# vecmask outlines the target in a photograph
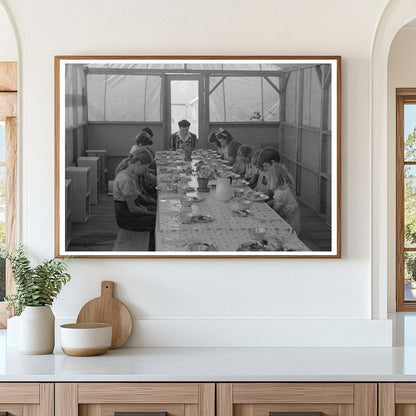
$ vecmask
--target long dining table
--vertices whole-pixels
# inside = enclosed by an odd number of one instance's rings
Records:
[[[228,201],[219,201],[216,196],[216,177],[209,180],[207,192],[199,192],[198,187],[196,168],[198,163],[213,167],[218,174],[231,175],[230,168],[221,163],[214,151],[204,150],[198,150],[193,152],[191,160],[185,160],[184,153],[163,151],[156,153],[158,198],[157,209],[157,217],[155,233],[156,251],[190,251],[201,242],[209,251],[224,252],[249,251],[251,246],[255,252],[259,246],[275,251],[290,251],[301,252],[310,250],[299,238],[291,226],[262,199],[256,198],[254,192],[240,180],[235,180],[240,194],[247,198],[251,198],[251,207],[247,210],[240,210],[238,198],[234,196]],[[264,241],[274,242],[268,246],[254,244],[252,230],[256,228],[264,230]],[[193,220],[189,223],[184,223],[183,216],[184,211],[190,212]],[[184,207],[182,200],[186,197],[193,202],[189,207]],[[236,186],[233,193],[237,195]],[[199,218],[205,219],[200,223]]]

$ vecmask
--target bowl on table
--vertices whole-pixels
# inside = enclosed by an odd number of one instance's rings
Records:
[[[60,334],[61,348],[65,354],[73,356],[90,356],[103,354],[111,347],[112,337],[112,325],[105,323],[71,323],[67,324],[61,325],[60,330]]]
[[[192,242],[194,243],[190,243],[189,246],[190,251],[215,251],[216,249],[215,245],[213,244],[206,243],[200,242]]]

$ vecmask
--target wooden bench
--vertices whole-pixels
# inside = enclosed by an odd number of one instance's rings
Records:
[[[150,231],[132,231],[123,229],[119,229],[116,240],[113,247],[113,251],[149,251]]]

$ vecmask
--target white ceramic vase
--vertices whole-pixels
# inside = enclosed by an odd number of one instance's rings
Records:
[[[53,352],[55,337],[55,318],[50,306],[26,306],[21,315],[19,321],[19,352],[26,354],[48,354]]]

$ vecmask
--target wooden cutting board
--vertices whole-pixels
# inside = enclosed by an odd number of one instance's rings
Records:
[[[112,325],[112,340],[111,349],[117,348],[123,345],[130,337],[132,330],[132,317],[127,307],[120,301],[113,297],[113,293],[115,284],[111,281],[103,281],[101,284],[101,296],[90,301],[83,306],[78,315],[77,319],[77,323],[107,323]]]

